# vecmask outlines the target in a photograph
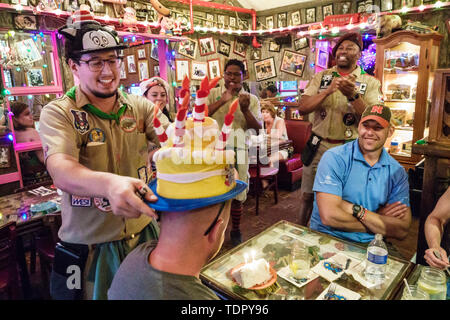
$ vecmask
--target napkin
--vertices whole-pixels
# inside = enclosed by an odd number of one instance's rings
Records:
[[[361,297],[361,295],[351,290],[337,284],[334,285],[336,285],[336,289],[334,295],[328,300],[359,300]],[[315,299],[318,300],[326,300],[325,297],[328,291],[331,284]]]
[[[309,270],[306,276],[307,277],[301,278],[301,276],[294,277],[294,275],[289,266],[287,266],[277,271],[278,275],[287,281],[300,288],[313,280],[319,276],[310,270]]]

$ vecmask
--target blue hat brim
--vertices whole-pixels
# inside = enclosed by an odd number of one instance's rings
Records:
[[[152,191],[159,199],[155,202],[146,202],[152,209],[160,211],[172,211],[170,212],[186,211],[204,207],[215,204],[223,202],[230,199],[235,198],[239,194],[244,191],[247,187],[247,183],[236,179],[236,184],[235,188],[224,194],[217,196],[205,198],[189,199],[173,199],[165,198],[157,194],[156,188],[157,186],[157,179],[156,179],[152,181],[148,185]]]

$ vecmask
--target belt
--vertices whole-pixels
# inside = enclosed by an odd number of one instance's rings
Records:
[[[82,253],[87,251],[94,250],[98,244],[93,244],[89,245],[83,244],[70,243],[62,241],[60,241],[62,244],[70,248],[74,249],[79,252]],[[134,233],[127,236],[126,237],[119,240],[113,240],[116,241],[127,241],[132,239],[140,235],[141,232],[137,232],[139,233]]]

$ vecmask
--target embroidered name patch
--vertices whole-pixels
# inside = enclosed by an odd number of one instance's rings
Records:
[[[71,196],[71,206],[74,207],[91,207],[92,202],[90,197],[83,197],[72,195]]]

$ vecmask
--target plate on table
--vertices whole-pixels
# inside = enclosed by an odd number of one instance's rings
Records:
[[[245,288],[243,289],[256,290],[264,289],[270,286],[276,282],[277,278],[277,272],[271,267],[269,267],[269,270],[272,276],[273,277],[269,279],[265,282],[261,284],[259,284],[249,288]],[[234,278],[233,276],[233,272],[243,266],[246,263],[241,263],[230,270],[231,279],[238,285],[241,286]]]

